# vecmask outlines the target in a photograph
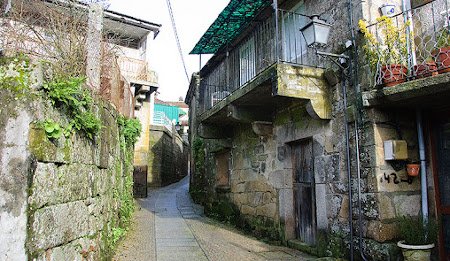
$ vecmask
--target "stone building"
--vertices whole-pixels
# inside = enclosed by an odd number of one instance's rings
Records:
[[[438,45],[438,37],[448,25],[447,1],[392,1],[391,18],[401,35],[395,44],[408,43],[401,58],[408,68],[401,83],[393,87],[382,86],[380,74],[386,49],[386,42],[369,57],[364,53],[366,41],[357,24],[361,18],[371,25],[367,29],[380,41],[382,33],[381,22],[376,23],[384,1],[337,0],[333,1],[284,0],[272,1],[236,1],[232,0],[197,43],[190,54],[214,54],[206,65],[193,75],[186,98],[189,105],[191,157],[191,195],[203,204],[207,213],[234,222],[258,236],[320,255],[363,257],[375,260],[388,260],[401,255],[397,246],[399,217],[426,215],[442,217],[441,234],[434,255],[444,259],[449,253],[448,195],[446,191],[449,186],[445,165],[449,161],[445,149],[446,120],[449,75],[445,73],[445,62],[437,60],[437,69],[425,63],[433,77],[418,72],[417,66],[433,58],[432,51]],[[313,14],[320,14],[320,18],[332,25],[327,46],[308,47],[300,30],[311,22]],[[423,179],[406,176],[406,161],[422,161]],[[429,204],[421,204],[422,198]]]

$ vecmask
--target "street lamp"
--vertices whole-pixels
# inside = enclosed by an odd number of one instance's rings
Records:
[[[308,47],[314,48],[317,55],[328,57],[332,61],[342,68],[346,65],[347,59],[349,59],[349,56],[342,54],[336,54],[319,51],[316,49],[319,47],[323,47],[327,45],[330,31],[332,25],[319,18],[319,15],[314,15],[310,17],[311,21],[303,27],[299,29],[303,35]],[[351,40],[346,43],[347,48],[351,46]],[[338,58],[338,61],[337,61],[331,57]]]
[[[309,47],[318,47],[327,45],[329,34],[331,28],[331,24],[326,23],[325,21],[320,19],[318,15],[313,15],[310,22],[306,25],[300,29],[304,37],[306,42]]]

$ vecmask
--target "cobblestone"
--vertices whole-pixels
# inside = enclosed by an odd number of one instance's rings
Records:
[[[295,250],[284,247],[269,245],[245,235],[234,229],[203,216],[203,211],[202,207],[193,203],[188,193],[188,177],[179,182],[163,188],[152,190],[147,199],[142,199],[138,201],[140,208],[135,214],[133,226],[126,239],[122,241],[113,260],[120,261],[134,260],[181,261],[189,260],[196,261],[211,260],[209,261],[231,260],[313,260],[314,258]]]

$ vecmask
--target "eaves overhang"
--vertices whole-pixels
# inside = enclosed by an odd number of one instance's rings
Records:
[[[261,11],[272,4],[272,1],[266,0],[231,0],[229,4],[224,9],[213,23],[207,30],[194,47],[190,54],[214,54],[224,46],[230,43],[237,38],[241,31],[246,28],[257,15]]]

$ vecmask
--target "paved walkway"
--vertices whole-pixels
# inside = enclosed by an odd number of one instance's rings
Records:
[[[135,213],[133,226],[126,239],[122,241],[113,260],[125,261],[130,260],[168,261],[239,260],[311,260],[312,258],[298,251],[283,247],[269,245],[247,236],[235,230],[203,216],[201,207],[193,203],[188,193],[188,177],[181,181],[166,187],[151,191],[148,198],[139,200],[140,209]]]

